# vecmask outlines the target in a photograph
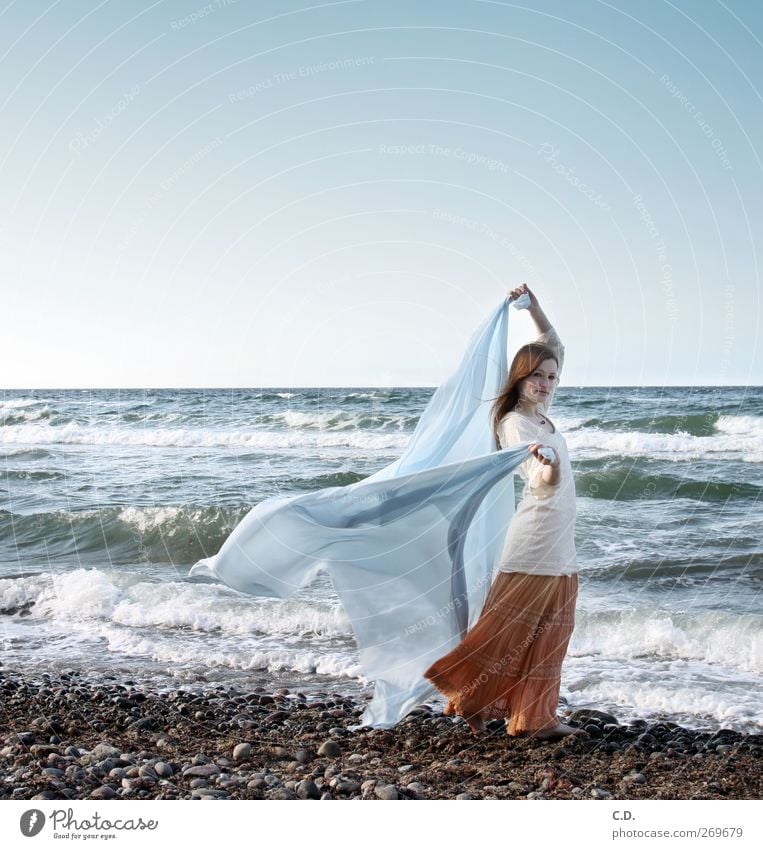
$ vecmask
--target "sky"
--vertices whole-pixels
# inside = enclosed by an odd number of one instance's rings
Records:
[[[566,385],[761,385],[763,374],[759,248],[763,234],[763,4],[749,0],[560,0],[421,2],[391,0],[154,2],[5,2],[0,14],[0,264],[3,293],[0,388],[436,386],[455,369],[471,334],[515,285],[527,282],[566,345]],[[509,352],[535,336],[529,314],[511,310]]]

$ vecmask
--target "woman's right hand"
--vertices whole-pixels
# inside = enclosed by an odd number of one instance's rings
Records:
[[[522,283],[520,286],[510,290],[509,295],[510,300],[515,300],[525,293],[530,297],[530,309],[538,306],[538,300],[529,288],[526,283]]]

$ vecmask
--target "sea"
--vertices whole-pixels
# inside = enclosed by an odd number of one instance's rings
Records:
[[[246,595],[208,579],[187,577],[192,563],[216,552],[244,515],[262,499],[355,483],[401,455],[434,388],[285,388],[0,390],[0,453],[3,459],[0,501],[0,639],[2,668],[34,677],[76,669],[82,680],[136,682],[159,690],[282,687],[295,691],[371,695],[374,683],[363,677],[350,624],[325,573],[286,601]],[[612,712],[620,721],[666,719],[696,729],[762,732],[763,610],[763,387],[564,387],[558,388],[551,417],[566,438],[577,483],[576,542],[580,572],[575,628],[562,669],[562,698],[570,708],[591,707]]]

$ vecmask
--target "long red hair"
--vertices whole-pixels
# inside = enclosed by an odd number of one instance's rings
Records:
[[[539,342],[531,342],[519,348],[512,362],[506,383],[492,405],[491,412],[493,430],[496,448],[500,449],[500,441],[498,435],[498,426],[505,415],[515,409],[519,399],[519,384],[526,378],[532,375],[544,360],[551,359],[558,363],[557,353],[549,346]]]

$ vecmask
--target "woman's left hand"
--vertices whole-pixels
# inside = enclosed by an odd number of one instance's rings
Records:
[[[554,468],[558,467],[560,463],[559,453],[555,451],[555,457],[553,461],[547,460],[540,452],[541,449],[545,447],[542,443],[532,443],[529,447],[530,451],[537,460],[544,465],[548,465]]]

